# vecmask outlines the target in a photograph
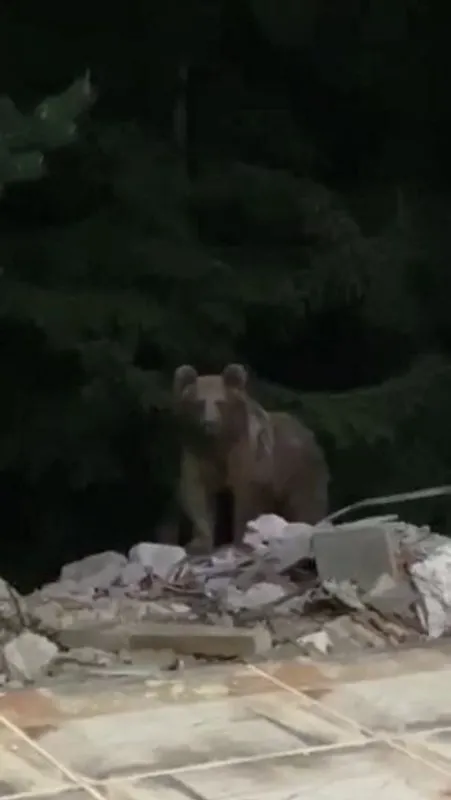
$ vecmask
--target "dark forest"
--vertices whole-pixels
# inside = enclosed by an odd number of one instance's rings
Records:
[[[177,465],[177,439],[171,413],[171,381],[174,368],[187,361],[202,370],[220,370],[228,361],[241,361],[250,368],[256,395],[269,408],[287,409],[301,416],[316,432],[326,450],[332,473],[332,508],[370,496],[451,482],[451,318],[447,293],[451,259],[451,214],[450,5],[416,0],[284,0],[167,0],[164,4],[133,0],[113,8],[83,0],[72,6],[14,0],[0,10],[0,344],[2,379],[0,426],[0,496],[3,576],[24,587],[53,576],[63,562],[103,549],[123,548],[152,536],[172,506]],[[419,512],[447,533],[448,507],[430,504]]]

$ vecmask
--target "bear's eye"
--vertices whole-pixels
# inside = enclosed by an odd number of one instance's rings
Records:
[[[188,402],[192,402],[196,400],[196,391],[194,386],[189,386],[184,390],[183,395],[183,400],[187,401]]]

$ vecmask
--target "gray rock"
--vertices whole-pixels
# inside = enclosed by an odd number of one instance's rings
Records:
[[[58,630],[61,626],[65,611],[56,601],[50,601],[34,606],[32,609],[33,616],[39,620],[45,628],[52,630]]]
[[[120,575],[121,571],[127,564],[127,558],[123,555],[114,551],[108,551],[89,556],[79,561],[65,565],[61,571],[60,577],[61,581],[75,581],[81,590],[85,591],[91,588],[96,589],[108,589]]]
[[[277,571],[281,572],[293,566],[304,559],[311,558],[311,545],[314,528],[310,525],[303,523],[287,523],[284,519],[273,514],[268,514],[260,517],[248,524],[248,530],[244,537],[244,542],[252,547],[254,551],[261,554],[266,553],[272,560]]]
[[[26,631],[6,644],[3,649],[3,655],[6,667],[11,679],[22,681],[34,681],[47,670],[58,654],[58,647],[45,637]]]
[[[285,590],[280,585],[266,582],[259,582],[250,587],[247,591],[241,591],[232,585],[229,588],[226,601],[227,607],[235,611],[243,609],[249,610],[259,608],[278,600],[286,595]]]
[[[394,614],[408,622],[413,623],[417,620],[416,611],[416,605],[418,601],[418,594],[414,589],[409,580],[405,578],[395,582],[389,575],[383,575],[373,588],[363,598],[364,603],[374,608],[382,614]]]
[[[67,652],[61,653],[58,657],[58,661],[71,661],[83,665],[106,666],[112,664],[115,660],[112,654],[93,647],[80,647],[78,648],[73,648]]]
[[[129,561],[138,564],[150,571],[155,576],[164,580],[168,578],[174,567],[182,560],[186,557],[186,551],[181,547],[156,543],[149,543],[143,542],[132,547],[129,553]]]
[[[121,571],[119,578],[121,585],[125,587],[135,587],[139,586],[140,582],[148,576],[149,571],[141,562],[128,562]]]

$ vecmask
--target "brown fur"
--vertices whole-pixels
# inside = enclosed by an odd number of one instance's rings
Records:
[[[184,420],[191,420],[202,437],[196,442],[185,443],[182,451],[179,497],[182,508],[193,524],[193,549],[209,551],[214,544],[215,502],[218,492],[230,488],[234,498],[233,542],[241,543],[247,521],[263,513],[279,513],[289,521],[302,521],[314,524],[327,514],[329,477],[326,461],[313,433],[294,417],[284,412],[267,413],[247,392],[247,373],[242,365],[232,364],[225,368],[221,375],[199,375],[192,366],[180,366],[174,374],[174,397],[177,410]]]

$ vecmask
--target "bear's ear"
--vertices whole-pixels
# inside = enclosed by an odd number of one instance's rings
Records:
[[[190,365],[182,365],[175,370],[173,380],[173,392],[174,396],[179,397],[182,395],[186,388],[195,384],[198,374],[195,368]]]
[[[248,377],[246,369],[243,364],[233,363],[226,366],[223,371],[222,376],[224,384],[228,388],[244,390],[246,387]]]

